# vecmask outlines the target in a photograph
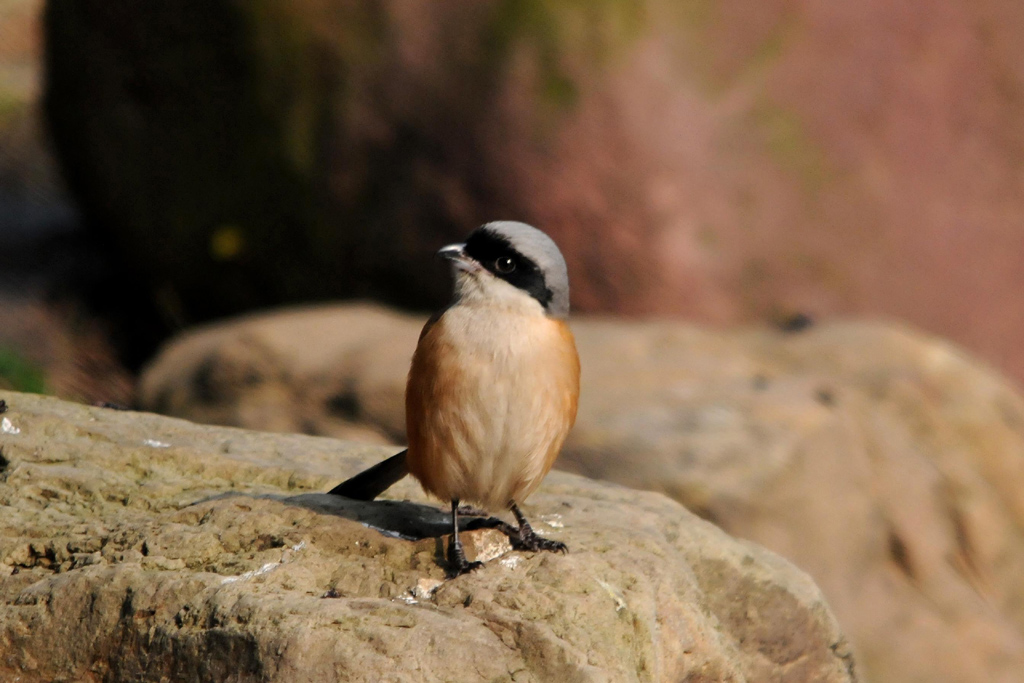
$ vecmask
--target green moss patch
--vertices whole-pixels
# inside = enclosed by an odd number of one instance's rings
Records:
[[[9,347],[0,346],[0,388],[5,388],[17,391],[32,393],[46,393],[45,371],[27,359],[17,351]]]

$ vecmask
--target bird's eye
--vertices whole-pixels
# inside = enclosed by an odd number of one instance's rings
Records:
[[[496,260],[494,266],[496,271],[503,274],[508,274],[515,270],[516,264],[512,257],[501,257]]]

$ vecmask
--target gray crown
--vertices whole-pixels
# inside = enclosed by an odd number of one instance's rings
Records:
[[[543,232],[525,223],[513,221],[494,221],[481,226],[478,230],[488,231],[507,240],[511,247],[537,265],[544,277],[544,283],[551,294],[551,300],[547,307],[547,313],[553,317],[566,318],[569,312],[569,281],[565,260],[555,242]]]

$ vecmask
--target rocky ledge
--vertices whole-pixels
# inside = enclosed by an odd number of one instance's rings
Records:
[[[666,494],[731,534],[764,545],[808,572],[823,591],[855,649],[860,675],[873,682],[942,681],[946,683],[1021,683],[1024,664],[1024,398],[1019,387],[949,343],[897,325],[865,321],[826,321],[798,332],[762,329],[710,330],[681,322],[578,318],[572,321],[584,370],[579,417],[557,466],[590,477]],[[404,442],[404,379],[423,319],[376,307],[351,304],[285,311],[229,321],[185,334],[168,345],[142,377],[140,397],[147,408],[199,421],[251,428]]]
[[[391,490],[394,500],[358,504],[318,492],[392,450],[331,439],[203,426],[155,415],[89,407],[25,394],[0,392],[9,407],[0,426],[0,679],[22,681],[546,681],[854,681],[852,657],[834,618],[813,581],[786,561],[751,543],[738,541],[663,496],[554,472],[527,507],[546,534],[569,542],[570,555],[516,553],[493,531],[467,532],[472,552],[488,560],[482,570],[448,581],[441,566],[446,516],[408,480]]]

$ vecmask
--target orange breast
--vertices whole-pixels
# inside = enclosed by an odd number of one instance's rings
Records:
[[[446,501],[455,498],[500,510],[512,501],[521,501],[535,489],[552,466],[575,419],[579,389],[579,362],[572,333],[564,322],[541,316],[497,316],[491,321],[478,311],[460,311],[456,306],[425,327],[412,362],[406,394],[409,468],[428,492]]]

